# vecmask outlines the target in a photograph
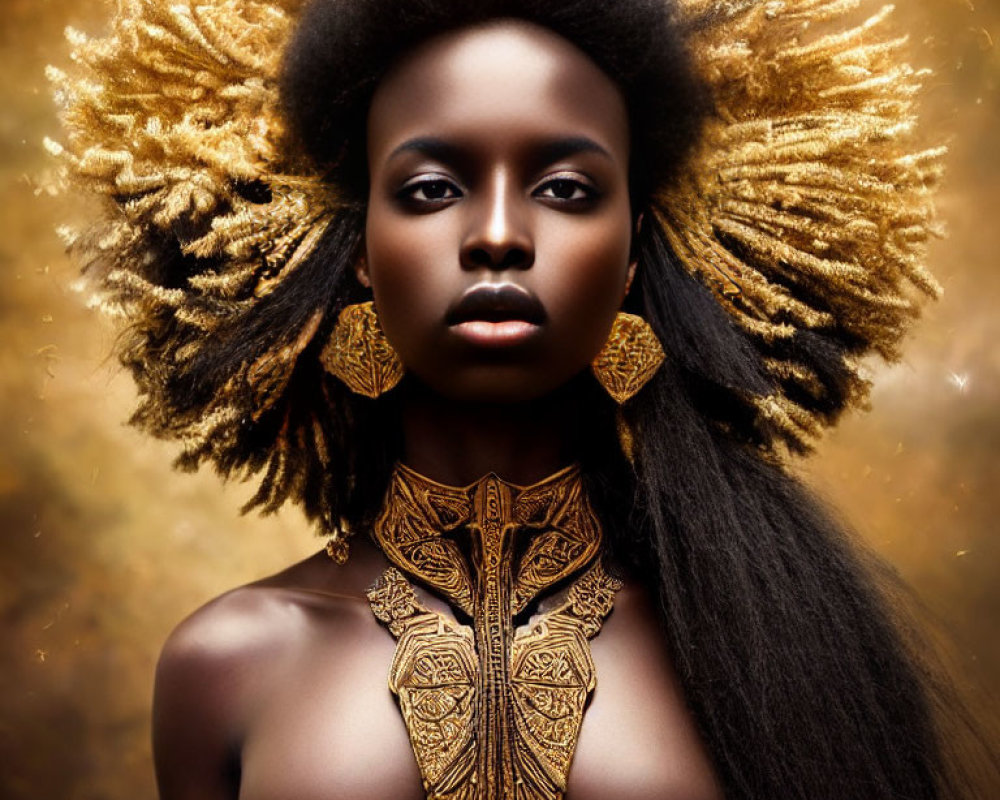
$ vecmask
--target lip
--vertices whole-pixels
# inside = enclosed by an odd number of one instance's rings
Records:
[[[511,283],[494,284],[480,283],[468,289],[447,312],[446,321],[453,332],[471,344],[482,347],[510,347],[521,343],[531,338],[539,331],[547,316],[543,304],[533,293],[521,286]]]
[[[451,326],[451,330],[466,342],[479,347],[494,348],[510,347],[520,344],[529,340],[540,330],[540,326],[523,320],[508,320],[493,322],[482,320],[471,320]]]
[[[511,283],[494,284],[490,283],[480,283],[469,288],[448,310],[446,317],[447,324],[453,326],[472,321],[482,321],[496,323],[517,320],[539,325],[545,321],[546,313],[543,305],[536,295],[519,285]]]

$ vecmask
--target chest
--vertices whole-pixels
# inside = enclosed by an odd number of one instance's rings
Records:
[[[387,685],[396,642],[373,618],[369,624],[359,625],[350,642],[312,639],[320,643],[288,664],[280,687],[261,700],[248,725],[242,753],[240,800],[361,800],[424,800],[420,776],[400,710]],[[655,631],[648,625],[626,595],[590,645],[598,682],[584,717],[568,779],[566,800],[593,800],[613,797],[630,800],[706,800],[716,796],[711,771]]]

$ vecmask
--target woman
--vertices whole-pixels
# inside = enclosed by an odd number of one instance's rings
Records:
[[[156,433],[184,438],[186,467],[211,458],[224,473],[266,471],[256,503],[267,509],[296,498],[332,537],[327,553],[217,599],[183,623],[167,643],[158,669],[154,737],[161,797],[190,797],[940,797],[947,787],[924,686],[862,564],[776,457],[866,393],[852,359],[872,347],[889,356],[913,307],[905,286],[935,289],[917,264],[929,221],[923,191],[934,154],[904,154],[899,138],[914,80],[904,67],[880,80],[890,48],[865,42],[870,25],[843,37],[776,44],[787,31],[843,13],[835,4],[671,15],[662,3],[396,3],[319,0],[306,7],[284,52],[280,105],[290,136],[268,114],[279,108],[265,55],[283,43],[286,4],[190,7],[138,1],[125,9],[113,47],[90,46],[82,59],[97,74],[127,75],[143,91],[81,92],[76,108],[96,110],[107,146],[97,153],[75,141],[75,172],[105,184],[124,213],[82,245],[97,272],[136,321],[124,352],[145,397],[136,419]],[[733,34],[758,30],[777,14],[767,36],[781,58],[746,62]],[[727,187],[705,234],[706,174]],[[685,43],[722,73],[691,66]],[[770,96],[754,78],[786,81]],[[799,113],[822,96],[828,113]],[[749,99],[757,118],[732,120]]]

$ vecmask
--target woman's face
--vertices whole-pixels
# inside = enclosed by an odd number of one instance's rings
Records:
[[[453,399],[483,402],[515,402],[534,399],[562,385],[590,363],[603,344],[631,279],[630,253],[632,225],[628,188],[629,135],[625,103],[616,86],[583,52],[546,29],[510,20],[436,37],[406,57],[383,79],[372,100],[368,132],[370,191],[366,228],[366,258],[359,268],[359,278],[372,288],[382,326],[406,367],[432,390]]]

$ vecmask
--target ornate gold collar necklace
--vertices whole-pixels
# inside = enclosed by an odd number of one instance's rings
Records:
[[[588,697],[597,683],[588,644],[612,607],[620,582],[606,573],[600,561],[601,526],[583,490],[579,469],[572,466],[531,487],[514,486],[491,474],[468,487],[448,487],[432,481],[403,466],[396,467],[382,512],[374,525],[374,537],[392,564],[368,595],[373,611],[398,640],[388,684],[398,700],[429,800],[561,799]],[[422,606],[404,573],[443,597],[470,625]],[[516,628],[515,619],[546,591],[565,588],[554,608],[532,616],[528,627]]]

